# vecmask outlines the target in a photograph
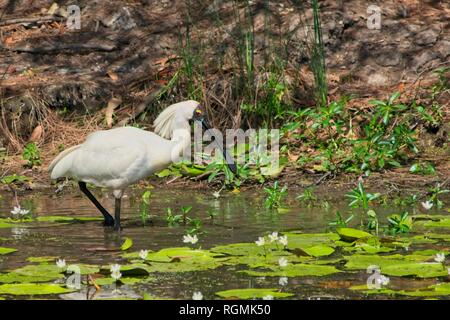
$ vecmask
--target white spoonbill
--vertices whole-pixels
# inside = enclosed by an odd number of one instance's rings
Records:
[[[198,102],[190,100],[174,104],[166,108],[157,118],[154,123],[155,133],[132,127],[123,127],[95,132],[89,135],[84,143],[70,148],[60,153],[52,162],[49,167],[52,180],[61,177],[69,177],[77,180],[81,190],[104,216],[104,226],[114,226],[114,230],[120,230],[120,220],[121,200],[124,190],[128,186],[161,170],[170,165],[191,143],[191,129],[189,121],[193,120],[201,122],[204,129],[210,130],[203,111]],[[115,198],[115,217],[114,219],[87,188],[86,183],[112,190]],[[231,171],[236,173],[236,166],[226,149],[219,145]]]

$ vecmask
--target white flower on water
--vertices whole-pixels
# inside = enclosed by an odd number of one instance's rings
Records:
[[[288,284],[288,278],[286,277],[280,277],[279,280],[279,285],[284,286]]]
[[[199,291],[195,292],[194,291],[192,298],[192,300],[203,300],[203,294]]]
[[[22,209],[21,208],[20,206],[15,206],[11,212],[12,215],[15,216],[21,214]]]
[[[20,213],[18,213],[22,216],[26,216],[25,215],[29,214],[30,211],[26,209],[24,209],[20,210]]]
[[[56,262],[57,267],[61,269],[65,268],[66,266],[66,261],[63,259],[58,259]]]
[[[183,238],[183,242],[186,243],[196,244],[198,242],[198,238],[197,235],[192,236],[190,235],[184,235]]]
[[[265,245],[265,241],[264,237],[259,237],[257,241],[255,241],[255,242],[257,246],[261,246]]]
[[[140,250],[139,255],[140,258],[144,260],[147,258],[148,254],[148,250]]]
[[[122,275],[120,272],[121,271],[115,271],[111,273],[111,277],[116,281],[120,279]]]
[[[422,207],[426,210],[430,210],[433,206],[433,202],[432,202],[428,200],[425,202],[421,202]]]
[[[434,258],[435,261],[441,263],[445,261],[445,254],[443,253],[437,253]]]
[[[278,232],[271,232],[273,233],[269,234],[268,238],[269,238],[270,243],[278,241]]]
[[[220,196],[220,191],[215,191],[217,192],[213,192],[212,194],[214,198],[218,199]]]
[[[279,243],[283,245],[283,246],[287,246],[288,244],[288,240],[286,235],[282,236],[281,235],[278,239]]]
[[[278,263],[280,267],[286,267],[288,264],[288,260],[285,258],[283,257],[279,259],[278,262]]]
[[[275,298],[271,295],[267,295],[262,298],[264,300],[272,300]]]
[[[122,267],[118,264],[114,264],[110,266],[110,270],[111,274],[114,273],[119,273],[121,268]]]
[[[388,285],[390,281],[389,277],[383,276],[385,275],[380,275],[380,276],[377,280],[377,282],[381,285],[386,286]]]

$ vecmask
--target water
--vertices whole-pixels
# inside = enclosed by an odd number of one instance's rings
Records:
[[[216,245],[243,242],[253,242],[266,232],[298,230],[307,233],[325,232],[329,221],[334,219],[336,211],[348,212],[347,202],[343,197],[327,199],[328,206],[321,200],[312,209],[300,204],[295,198],[295,193],[290,194],[286,202],[289,211],[275,212],[264,208],[264,192],[259,190],[235,194],[224,192],[218,200],[212,194],[191,190],[153,189],[150,201],[150,221],[143,225],[140,216],[142,190],[130,190],[123,201],[122,222],[123,231],[119,234],[103,227],[100,221],[91,221],[80,223],[55,223],[31,222],[17,227],[0,229],[0,238],[9,238],[0,245],[18,249],[15,253],[0,257],[0,271],[4,272],[30,263],[25,260],[29,257],[49,256],[63,258],[69,263],[81,263],[108,265],[115,262],[125,264],[120,247],[126,236],[134,241],[131,251],[146,249],[157,251],[164,248],[185,246],[181,240],[188,227],[184,226],[169,227],[166,221],[167,207],[175,214],[181,213],[181,206],[193,206],[189,216],[201,218],[203,223],[199,244],[201,248],[208,249]],[[239,266],[233,266],[198,272],[153,274],[148,282],[130,286],[126,285],[120,288],[121,294],[130,297],[138,297],[145,293],[167,298],[191,298],[194,291],[201,291],[206,299],[218,298],[213,293],[222,290],[253,287],[280,288],[279,277],[252,277],[236,272]],[[351,286],[365,284],[368,276],[364,271],[340,273],[323,277],[291,277],[282,291],[295,293],[294,299],[333,299],[368,298],[363,294],[346,289]],[[91,203],[76,189],[66,190],[59,197],[50,190],[21,195],[19,199],[22,207],[30,208],[34,216],[72,216],[101,217]],[[15,200],[10,193],[2,193],[0,203],[0,217],[8,217],[10,211],[15,204]],[[397,278],[392,281],[393,286],[403,288],[438,283],[434,280],[408,280]],[[87,293],[84,287],[81,292],[49,297],[68,299],[85,299],[92,294],[92,288]],[[111,213],[114,200],[98,190],[94,193]],[[401,212],[391,207],[378,207],[377,212],[381,221],[385,221],[386,215]],[[92,298],[100,298],[119,294],[104,289]],[[352,224],[359,224],[359,217],[356,213]],[[213,220],[208,216],[211,210],[217,213]],[[376,295],[369,297],[384,299],[388,296]]]

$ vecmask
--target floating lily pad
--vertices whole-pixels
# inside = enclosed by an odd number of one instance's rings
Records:
[[[223,254],[240,256],[255,255],[265,255],[269,251],[277,249],[276,245],[272,244],[264,246],[258,246],[254,243],[233,243],[235,244],[223,245],[214,247],[208,250],[215,253],[219,253]]]
[[[264,289],[236,289],[216,292],[216,295],[226,299],[236,298],[237,299],[246,299],[263,298],[268,296],[272,296],[274,298],[284,298],[293,296],[293,293],[280,292],[275,289]]]
[[[40,264],[36,265],[28,265],[14,270],[9,273],[12,273],[23,276],[27,276],[39,278],[50,278],[54,279],[63,278],[62,270],[57,267],[56,265],[52,264],[53,265],[45,264]]]
[[[17,295],[39,295],[60,294],[75,291],[55,284],[47,284],[25,283],[19,283],[17,284],[4,284],[0,285],[0,294]]]
[[[331,255],[335,250],[332,248],[328,246],[324,245],[317,245],[315,246],[303,249],[308,255],[315,257],[319,257]]]
[[[132,247],[133,243],[133,242],[131,238],[125,238],[125,240],[121,247],[121,250],[124,251],[125,251]]]
[[[4,255],[14,252],[18,251],[16,250],[18,249],[10,248],[0,247],[0,255]]]
[[[26,275],[20,274],[13,272],[9,272],[11,273],[0,273],[0,283],[32,283],[47,282],[57,279],[53,276],[39,275]]]
[[[356,229],[350,228],[337,228],[336,231],[340,237],[343,241],[352,242],[359,239],[373,237],[373,235],[364,231]]]
[[[169,248],[163,249],[157,252],[152,252],[147,255],[145,265],[139,262],[143,260],[137,260],[131,266],[141,265],[147,272],[186,272],[213,269],[222,265],[221,259],[215,259],[215,257],[220,256],[220,254],[211,252],[207,250],[192,249],[187,247],[180,247],[176,248]],[[124,270],[127,266],[124,266],[120,271]]]
[[[39,222],[59,222],[63,223],[74,222],[98,221],[102,221],[104,219],[100,217],[96,217],[72,216],[40,216],[35,219],[35,220]]]
[[[373,255],[354,255],[346,258],[348,263],[344,264],[346,268],[352,270],[361,269],[365,270],[370,266],[378,266],[383,274],[394,276],[415,276],[425,278],[443,276],[447,275],[448,271],[439,263],[431,263],[425,261],[432,259],[432,257],[421,255],[408,255],[404,256],[400,255],[383,256]]]
[[[28,262],[37,263],[44,263],[51,262],[55,261],[58,257],[52,256],[44,256],[40,257],[28,257],[27,260]]]

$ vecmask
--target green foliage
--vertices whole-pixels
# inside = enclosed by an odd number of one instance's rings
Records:
[[[416,163],[411,166],[409,171],[412,173],[416,174],[425,175],[432,175],[436,173],[436,169],[435,169],[434,165],[428,162],[424,162],[426,163]]]
[[[30,178],[22,175],[18,175],[14,174],[13,175],[9,175],[2,178],[0,181],[2,184],[6,184],[21,183],[29,182],[30,180]]]
[[[434,205],[436,205],[437,208],[442,208],[444,204],[442,200],[440,198],[442,195],[450,192],[450,190],[446,189],[442,189],[441,185],[438,183],[433,187],[429,188],[428,193],[430,197],[430,201],[432,201]]]
[[[26,166],[30,168],[41,165],[40,153],[38,148],[34,142],[29,142],[25,147],[23,151],[22,158],[27,161],[27,162]]]
[[[142,195],[141,197],[140,212],[140,217],[143,224],[145,225],[149,219],[149,207],[150,203],[151,191],[150,190],[146,190]]]
[[[265,207],[268,208],[277,208],[281,207],[283,200],[287,195],[287,185],[284,185],[281,189],[278,182],[279,181],[275,181],[272,187],[268,187],[264,188],[264,190],[268,195],[265,201]]]
[[[169,226],[175,226],[183,222],[183,215],[179,214],[175,215],[173,214],[171,208],[168,208],[167,211],[166,220]]]
[[[374,200],[378,198],[380,195],[379,193],[371,194],[373,193],[367,193],[364,188],[363,184],[359,181],[357,188],[353,189],[348,193],[347,192],[346,197],[350,198],[351,202],[350,201],[349,206],[356,208],[357,207],[361,207],[366,213],[369,208],[369,202]]]
[[[391,235],[395,235],[403,233],[407,233],[411,230],[413,221],[411,217],[409,215],[406,211],[401,214],[395,214],[388,217],[388,221],[389,223],[387,232],[388,231]]]
[[[326,76],[325,56],[325,52],[322,37],[322,29],[320,19],[319,7],[318,0],[312,0],[313,18],[314,40],[312,45],[311,52],[311,60],[310,65],[314,75],[316,96],[318,106],[323,106],[327,104],[327,100],[328,92]]]
[[[348,227],[348,223],[352,220],[354,216],[352,215],[351,215],[345,219],[339,211],[337,211],[335,215],[335,219],[328,223],[328,226],[332,228],[344,228]]]
[[[310,187],[307,187],[303,192],[303,193],[297,196],[297,199],[302,202],[310,206],[318,200],[317,196],[314,193],[314,188]]]

